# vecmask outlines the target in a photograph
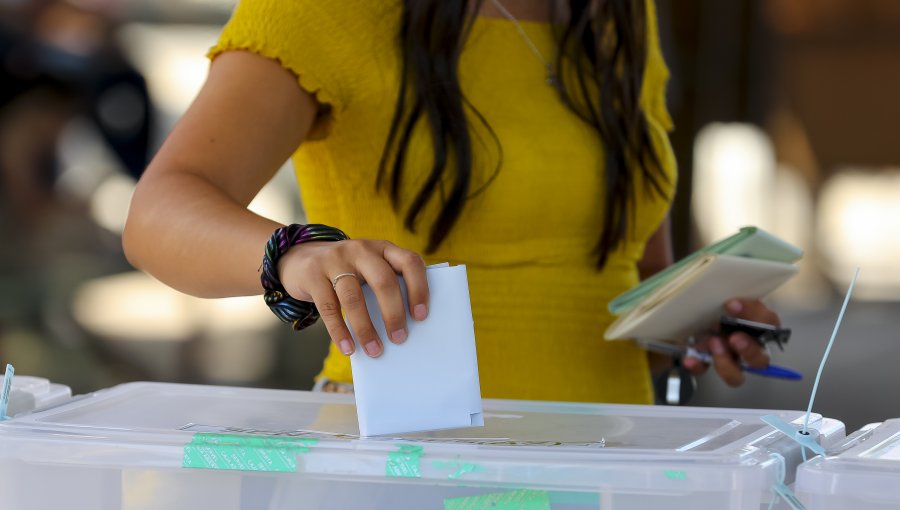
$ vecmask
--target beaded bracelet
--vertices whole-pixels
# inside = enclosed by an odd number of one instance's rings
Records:
[[[336,228],[319,224],[311,224],[305,225],[293,224],[276,229],[270,239],[266,244],[260,279],[264,290],[264,300],[275,315],[284,322],[290,323],[295,331],[299,331],[315,323],[319,318],[318,310],[313,303],[295,299],[289,295],[279,279],[277,262],[293,246],[307,242],[322,241],[340,241],[350,239],[345,233]]]

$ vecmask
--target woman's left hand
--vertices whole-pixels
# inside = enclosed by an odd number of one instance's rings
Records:
[[[768,352],[758,341],[747,334],[742,332],[735,332],[724,338],[718,334],[713,334],[709,339],[708,348],[713,357],[714,368],[720,377],[730,386],[734,387],[742,385],[745,379],[741,364],[756,368],[764,368],[769,365],[770,359]],[[780,326],[780,320],[777,314],[759,300],[735,299],[725,302],[724,309],[730,316],[773,325]],[[701,374],[707,370],[709,365],[694,357],[685,357],[682,361],[684,367],[689,371],[695,374]]]

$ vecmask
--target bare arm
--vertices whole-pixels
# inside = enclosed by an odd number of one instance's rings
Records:
[[[638,263],[638,269],[641,281],[664,269],[671,265],[674,261],[671,238],[670,218],[667,215],[656,231],[651,236],[647,242],[645,248],[642,258]]]
[[[320,107],[313,97],[300,87],[295,76],[274,61],[246,52],[227,52],[213,62],[206,84],[141,178],[134,195],[123,238],[123,246],[130,262],[178,290],[205,298],[262,293],[258,272],[265,244],[279,224],[251,212],[245,207],[308,135]],[[383,240],[349,240],[331,243],[305,243],[292,248],[280,258],[278,266],[282,283],[292,298],[314,301],[333,341],[347,356],[356,350],[341,310],[353,325],[361,345],[371,357],[382,353],[382,342],[371,322],[360,285],[367,281],[375,291],[391,342],[402,343],[407,336],[406,315],[396,273],[404,276],[409,290],[408,311],[417,321],[427,317],[428,291],[422,257]],[[358,278],[345,278],[333,286],[331,279],[342,273],[354,273]]]
[[[278,224],[247,211],[246,206],[302,141],[314,122],[318,105],[312,96],[298,86],[295,76],[275,62],[246,52],[228,52],[213,60],[208,79],[198,96],[165,142],[139,182],[133,198],[123,238],[125,252],[130,262],[178,290],[202,297],[220,297],[261,293],[258,270],[264,244]]]
[[[638,263],[638,269],[641,281],[664,269],[674,262],[671,241],[670,219],[668,214],[658,228],[647,241],[642,258]],[[647,353],[652,375],[656,375],[672,367],[672,359],[665,355],[649,351]]]

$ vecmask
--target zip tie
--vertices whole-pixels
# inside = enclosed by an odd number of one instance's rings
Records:
[[[768,415],[761,417],[762,421],[774,427],[801,445],[801,454],[804,462],[808,461],[805,453],[807,448],[817,454],[824,455],[826,450],[812,437],[809,431],[809,422],[814,401],[823,370],[841,324],[860,270],[857,268],[849,286],[836,322],[819,367],[811,394],[807,411],[802,426],[799,430],[776,415]]]
[[[790,488],[784,483],[786,474],[786,462],[784,458],[781,454],[772,452],[769,456],[776,461],[776,482],[772,485],[773,497],[768,506],[768,510],[773,510],[775,502],[780,498],[784,501],[794,510],[806,510],[805,506],[796,496]]]
[[[859,274],[860,269],[857,267],[846,294],[836,323],[822,359],[816,377],[810,398],[806,415],[803,427],[804,434],[808,431],[808,425],[814,401],[822,373],[827,359],[836,337],[839,328],[841,324],[855,284]]]
[[[5,370],[3,388],[0,394],[0,421],[3,421],[12,417],[6,416],[11,390],[11,386],[14,373],[14,368],[12,364],[7,364]]]

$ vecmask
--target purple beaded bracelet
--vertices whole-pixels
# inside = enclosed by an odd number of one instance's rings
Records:
[[[290,323],[295,331],[301,330],[315,323],[319,318],[318,310],[313,303],[295,299],[288,294],[280,280],[277,265],[279,259],[293,246],[307,242],[322,241],[340,241],[350,239],[344,232],[336,228],[319,224],[294,224],[276,229],[270,239],[266,244],[260,279],[264,290],[264,300],[275,315],[284,322]]]

